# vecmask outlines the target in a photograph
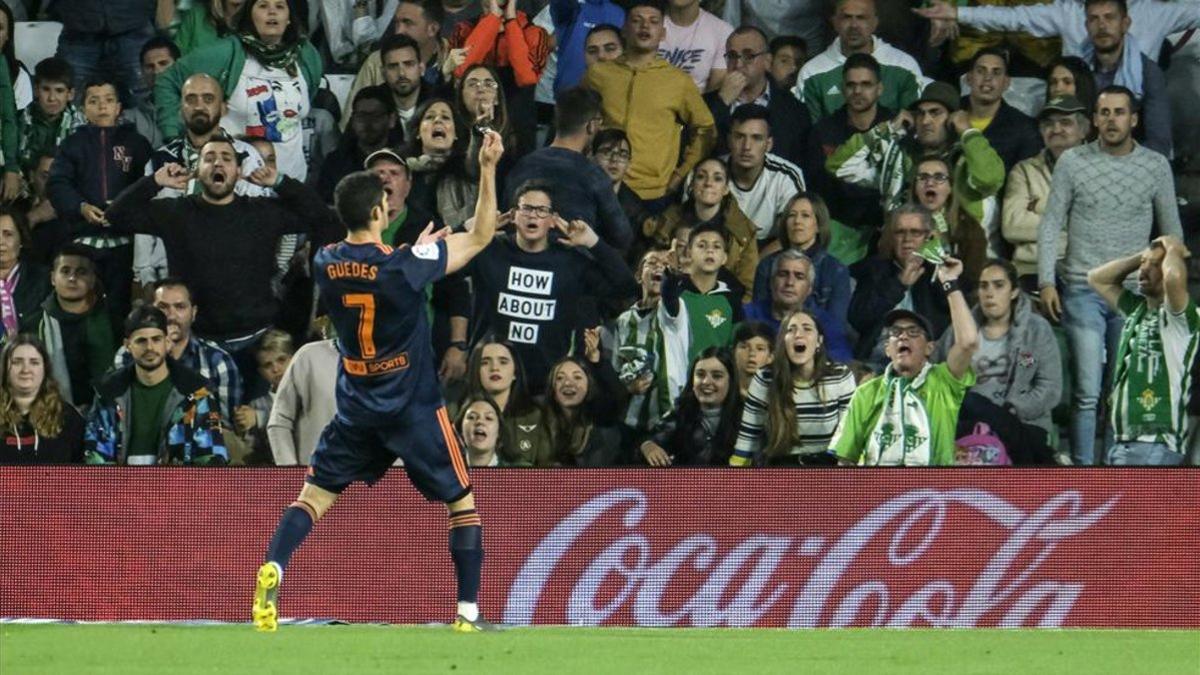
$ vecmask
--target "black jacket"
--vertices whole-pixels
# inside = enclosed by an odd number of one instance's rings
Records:
[[[899,279],[897,264],[891,259],[869,257],[851,266],[850,271],[857,284],[849,306],[848,321],[860,336],[855,351],[855,358],[868,359],[877,345],[884,326],[884,316],[904,299],[906,289]],[[935,332],[930,341],[936,341],[950,323],[949,307],[940,286],[932,283],[934,267],[926,261],[924,274],[910,287],[913,310],[930,321]]]
[[[808,136],[811,125],[809,114],[805,107],[788,90],[777,87],[768,75],[768,87],[769,97],[768,108],[773,144],[771,152],[799,166],[803,161],[805,140]],[[728,152],[727,139],[731,124],[731,112],[730,108],[715,91],[705,95],[704,99],[713,115],[717,131],[717,148],[714,154],[720,155]]]
[[[114,234],[106,228],[87,224],[80,212],[80,205],[85,202],[103,209],[125,189],[143,176],[152,150],[148,141],[131,125],[112,127],[99,127],[88,125],[76,130],[60,144],[52,166],[47,184],[47,193],[60,219],[67,223],[72,236],[107,236]]]
[[[825,169],[826,160],[858,131],[849,125],[847,107],[842,106],[831,115],[816,122],[810,133],[802,166],[808,189],[822,196],[827,204],[831,217],[844,225],[858,229],[874,230],[882,226],[883,220],[880,195],[877,189],[852,184],[839,180]],[[877,107],[876,115],[868,129],[890,119],[896,114],[887,108]]]
[[[49,11],[52,17],[64,24],[64,34],[76,33],[85,34],[116,35],[144,28],[151,32],[156,6],[155,0],[59,0],[51,4]]]
[[[982,133],[1004,162],[1006,175],[1020,161],[1036,155],[1044,146],[1036,121],[1002,100],[997,113],[989,125]],[[969,96],[962,99],[962,110],[969,110]]]
[[[51,291],[49,272],[47,268],[32,262],[22,261],[20,265],[20,276],[14,294],[14,302],[17,312],[19,329],[23,332],[30,332],[35,331],[42,312],[42,305]]]

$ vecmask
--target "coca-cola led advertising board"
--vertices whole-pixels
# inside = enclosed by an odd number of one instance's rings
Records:
[[[910,626],[1045,626],[1200,627],[1200,472],[1189,469],[1111,469],[541,470],[474,470],[486,550],[481,604],[491,617],[513,624],[775,627]],[[188,619],[247,621],[254,575],[279,515],[302,487],[303,469],[72,468],[0,468],[0,616],[81,619]],[[398,469],[374,487],[352,486],[317,526],[286,571],[281,596],[283,616],[408,623],[450,620],[455,598],[444,508],[423,501]]]

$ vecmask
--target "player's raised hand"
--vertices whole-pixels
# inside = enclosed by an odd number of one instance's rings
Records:
[[[499,133],[493,130],[488,130],[483,136],[479,154],[479,160],[481,168],[495,169],[504,152],[503,142]]]
[[[189,179],[190,173],[187,168],[180,164],[174,162],[165,164],[154,173],[154,178],[157,185],[178,190],[185,190]]]
[[[555,225],[563,234],[566,240],[570,245],[589,249],[599,242],[599,237],[589,225],[582,220],[576,219],[569,222],[559,216],[555,216]]]
[[[415,243],[418,246],[427,244],[431,244],[446,238],[451,232],[451,228],[447,226],[435,231],[434,229],[435,225],[433,221],[430,221],[420,234]]]

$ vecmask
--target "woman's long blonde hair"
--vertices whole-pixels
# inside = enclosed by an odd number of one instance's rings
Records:
[[[2,353],[1,361],[4,367],[0,371],[0,424],[7,429],[19,427],[25,417],[18,408],[10,388],[9,369],[15,350],[22,346],[31,346],[37,351],[43,363],[44,377],[28,413],[28,419],[38,435],[49,437],[56,437],[62,432],[64,403],[57,386],[51,374],[51,362],[46,348],[40,340],[28,334],[19,334],[8,341]]]

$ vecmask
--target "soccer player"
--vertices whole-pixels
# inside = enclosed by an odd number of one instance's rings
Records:
[[[497,217],[495,168],[504,150],[498,133],[488,131],[479,152],[480,178],[474,225],[468,232],[424,234],[415,246],[393,249],[381,243],[381,233],[388,223],[388,202],[382,183],[372,172],[356,172],[342,179],[335,189],[335,207],[348,232],[346,239],[323,249],[315,256],[316,281],[339,337],[341,359],[336,392],[337,414],[325,430],[311,459],[311,468],[297,500],[284,511],[258,573],[252,620],[258,631],[275,631],[278,618],[277,594],[283,571],[292,555],[317,521],[347,486],[360,480],[373,485],[399,456],[410,479],[426,498],[446,503],[449,511],[449,546],[457,575],[458,603],[453,629],[462,633],[495,629],[480,613],[476,604],[483,553],[480,519],[477,515],[464,457],[441,397],[426,317],[425,287],[430,283],[462,268],[493,240]]]

